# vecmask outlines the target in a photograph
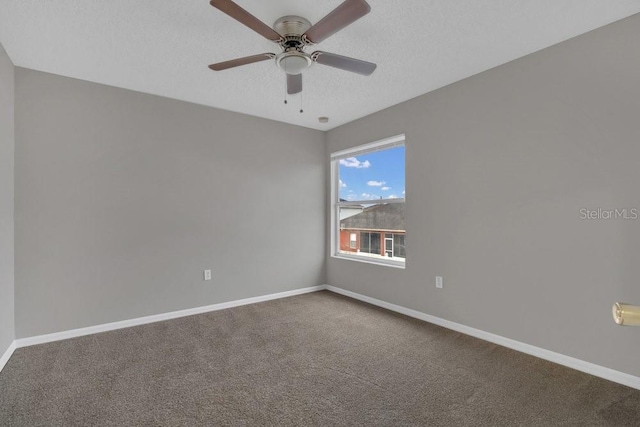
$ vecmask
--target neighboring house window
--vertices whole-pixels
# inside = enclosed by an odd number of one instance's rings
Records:
[[[380,237],[380,233],[376,232],[361,232],[361,239],[362,245],[360,251],[365,253],[377,255],[381,255]]]
[[[405,136],[402,135],[331,154],[332,188],[332,256],[403,267],[406,259],[405,191]]]

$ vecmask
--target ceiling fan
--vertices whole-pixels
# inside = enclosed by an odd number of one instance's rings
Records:
[[[372,74],[376,68],[376,64],[348,57],[321,51],[316,51],[310,54],[304,51],[306,46],[313,45],[321,42],[370,12],[371,8],[365,0],[346,0],[321,20],[314,25],[304,18],[297,16],[284,16],[278,19],[271,28],[235,3],[230,0],[210,0],[211,5],[253,30],[267,39],[279,45],[282,50],[279,54],[269,53],[264,53],[218,63],[208,66],[215,71],[219,71],[266,60],[275,59],[276,65],[286,73],[287,94],[296,94],[302,92],[302,72],[311,66],[314,62],[367,76]]]

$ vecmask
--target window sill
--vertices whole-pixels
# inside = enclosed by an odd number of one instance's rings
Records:
[[[368,264],[372,264],[382,266],[395,268],[400,269],[406,269],[406,262],[373,258],[355,255],[351,255],[339,253],[336,253],[331,255],[332,258],[340,259],[359,262]]]

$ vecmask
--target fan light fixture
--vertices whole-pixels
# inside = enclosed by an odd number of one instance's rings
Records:
[[[300,74],[312,64],[310,56],[302,52],[296,51],[288,51],[280,54],[276,56],[276,62],[279,68],[291,75],[296,75]]]

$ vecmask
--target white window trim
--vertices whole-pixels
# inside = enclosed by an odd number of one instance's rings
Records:
[[[403,269],[406,269],[406,259],[404,262],[393,260],[370,258],[360,255],[353,255],[340,253],[338,245],[340,241],[340,227],[338,226],[339,210],[340,207],[368,204],[372,204],[372,200],[339,201],[339,181],[338,177],[339,171],[338,162],[342,159],[400,146],[405,146],[406,134],[400,134],[395,136],[348,149],[338,151],[330,154],[330,172],[331,186],[330,190],[331,204],[330,208],[331,212],[331,226],[329,254],[331,258],[341,259],[369,264],[379,265]],[[396,198],[394,199],[385,199],[375,200],[375,204],[388,203],[404,203],[407,198]],[[406,183],[406,168],[405,170],[405,185]]]

